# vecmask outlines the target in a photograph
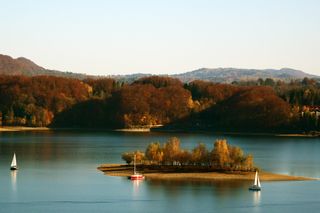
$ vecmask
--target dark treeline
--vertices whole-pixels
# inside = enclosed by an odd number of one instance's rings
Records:
[[[106,128],[129,128],[162,125],[169,129],[189,129],[227,131],[286,132],[298,132],[317,131],[320,126],[318,118],[320,111],[320,87],[319,83],[311,79],[296,80],[288,83],[271,79],[243,82],[235,82],[231,84],[220,84],[196,80],[185,85],[175,78],[154,76],[142,78],[130,84],[124,84],[108,78],[80,80],[48,76],[29,77],[19,76],[0,76],[0,123],[5,126],[42,126],[65,127]]]

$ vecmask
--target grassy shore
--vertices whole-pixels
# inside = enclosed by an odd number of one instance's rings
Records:
[[[166,170],[154,169],[147,168],[143,169],[140,166],[139,172],[143,173],[147,179],[161,179],[165,180],[168,179],[172,179],[179,180],[177,179],[190,180],[207,180],[205,181],[212,180],[253,180],[255,173],[253,172],[175,172]],[[133,170],[132,166],[117,164],[104,164],[97,168],[106,174],[106,175],[127,177],[131,175]],[[285,175],[266,172],[260,172],[259,176],[261,181],[293,181],[314,180],[318,179],[313,178],[294,176]]]

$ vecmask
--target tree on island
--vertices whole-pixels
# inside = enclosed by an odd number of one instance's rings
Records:
[[[210,165],[210,158],[209,151],[207,149],[206,145],[202,143],[200,143],[192,150],[191,157],[191,162],[196,165],[201,166],[206,166]]]
[[[141,163],[143,162],[145,158],[145,154],[142,152],[138,150],[134,152],[126,152],[122,154],[122,159],[128,164],[129,164],[133,163],[134,157],[135,155],[136,157],[136,161],[137,163]]]
[[[149,144],[145,152],[145,155],[148,160],[149,158],[150,163],[153,164],[158,164],[163,161],[164,154],[162,149],[160,143],[152,143],[150,144]]]
[[[122,153],[122,158],[127,164],[131,164],[133,161],[134,155],[136,155],[136,162],[145,166],[150,166],[155,165],[159,166],[183,168],[187,166],[193,169],[223,170],[224,171],[250,171],[254,170],[253,155],[245,155],[240,147],[229,145],[226,140],[216,140],[213,149],[209,151],[204,143],[199,143],[192,151],[181,149],[179,139],[175,137],[169,139],[162,147],[160,143],[153,143],[149,144],[144,153],[140,151]]]

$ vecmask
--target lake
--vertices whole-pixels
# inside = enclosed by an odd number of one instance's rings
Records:
[[[93,212],[269,212],[317,212],[320,207],[320,181],[270,182],[262,182],[262,192],[253,192],[247,190],[251,182],[233,181],[198,182],[187,181],[155,181],[147,180],[140,182],[133,182],[125,178],[106,176],[96,168],[102,163],[122,163],[121,153],[139,149],[143,151],[150,142],[165,142],[171,137],[176,136],[181,139],[181,146],[189,149],[193,147],[199,142],[203,142],[211,149],[215,140],[219,138],[225,138],[233,145],[238,145],[247,153],[253,153],[256,165],[267,171],[284,174],[320,178],[320,138],[271,137],[255,136],[229,136],[209,134],[153,133],[90,132],[63,131],[45,131],[41,132],[0,132],[0,212]],[[10,164],[14,152],[16,152],[19,170],[15,172],[9,170]]]

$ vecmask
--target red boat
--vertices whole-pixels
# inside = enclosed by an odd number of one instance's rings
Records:
[[[132,180],[143,180],[145,177],[141,174],[136,173],[136,174],[131,175],[130,178]]]
[[[130,176],[130,179],[133,180],[143,180],[145,178],[144,175],[140,174],[136,172],[136,157],[134,154],[134,174]]]

